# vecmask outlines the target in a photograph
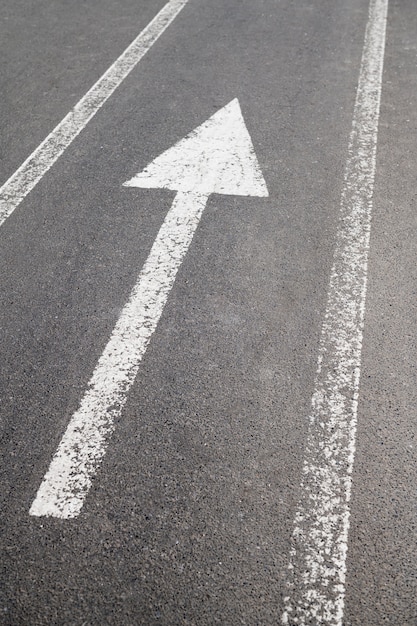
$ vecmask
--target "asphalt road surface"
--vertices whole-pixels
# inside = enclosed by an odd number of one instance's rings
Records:
[[[9,626],[260,625],[417,626],[417,411],[416,359],[417,329],[417,14],[415,0],[319,0],[88,0],[2,0],[0,8],[0,170],[1,528],[0,623]],[[136,38],[135,59],[123,52]],[[111,78],[100,79],[111,65]]]

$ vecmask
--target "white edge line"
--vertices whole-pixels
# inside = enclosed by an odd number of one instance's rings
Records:
[[[371,0],[367,24],[341,201],[341,212],[329,288],[327,305],[320,343],[317,372],[300,489],[300,499],[295,518],[284,608],[281,620],[282,624],[342,626],[344,609],[347,547],[350,512],[349,507],[356,442],[357,416],[365,309],[373,191],[376,165],[376,153],[388,6],[388,0]]]
[[[36,185],[112,94],[164,32],[189,0],[170,0],[82,98],[16,171],[3,185],[0,189],[0,227],[26,196]]]

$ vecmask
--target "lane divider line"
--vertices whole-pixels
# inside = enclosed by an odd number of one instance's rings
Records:
[[[388,0],[371,0],[365,37],[341,200],[341,211],[329,287],[327,304],[319,348],[318,365],[309,421],[309,428],[301,479],[300,498],[295,516],[282,624],[342,626],[345,596],[346,562],[350,512],[349,507],[356,442],[357,418],[367,280],[367,271],[376,162],[376,153],[388,6]]]
[[[63,119],[5,183],[0,189],[0,227],[2,225],[84,128],[128,75],[145,55],[173,21],[189,0],[170,0],[154,18]]]

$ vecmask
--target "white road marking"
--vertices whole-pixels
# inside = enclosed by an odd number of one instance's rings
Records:
[[[341,214],[331,275],[325,319],[322,330],[315,387],[301,483],[301,495],[295,519],[288,579],[288,596],[284,600],[285,610],[282,617],[282,624],[342,626],[344,606],[347,546],[350,513],[349,508],[355,447],[360,374],[367,278],[367,270],[379,116],[388,0],[371,0],[365,38],[341,203]]]
[[[157,158],[142,172],[126,183],[126,186],[167,188],[178,192],[154,243],[136,284],[103,353],[98,362],[80,406],[72,418],[40,487],[30,510],[30,515],[72,518],[79,514],[93,478],[104,455],[113,430],[115,418],[120,415],[152,335],[156,328],[179,268],[191,242],[209,195],[215,193],[267,197],[268,193],[238,101],[234,100],[185,138]]]
[[[8,180],[4,184],[0,189],[0,227],[26,196],[31,191],[107,100],[169,26],[189,0],[170,0],[103,75]]]

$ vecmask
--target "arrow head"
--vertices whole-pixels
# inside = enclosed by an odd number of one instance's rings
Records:
[[[164,188],[176,191],[197,193],[203,195],[214,193],[233,195],[268,197],[268,191],[254,149],[252,142],[243,118],[238,100],[234,99],[226,106],[218,111],[205,122],[172,147],[165,151],[153,161],[141,172],[125,183],[124,186],[146,188]]]

